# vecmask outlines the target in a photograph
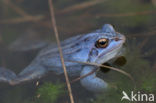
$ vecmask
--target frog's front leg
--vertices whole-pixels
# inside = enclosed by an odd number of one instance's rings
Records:
[[[86,77],[81,79],[80,81],[82,85],[83,86],[90,91],[96,92],[100,92],[108,87],[108,84],[104,81],[101,79],[97,77],[96,78],[96,73],[94,73]],[[81,76],[83,76],[91,72],[95,69],[97,69],[93,66],[84,66],[84,67],[80,75]]]

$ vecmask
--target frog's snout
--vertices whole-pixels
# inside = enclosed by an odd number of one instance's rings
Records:
[[[125,44],[126,38],[125,36],[120,34],[120,36],[114,38],[115,41],[119,41],[123,44],[124,42]]]
[[[119,38],[121,39],[124,44],[126,41],[126,37],[123,35],[122,34]]]

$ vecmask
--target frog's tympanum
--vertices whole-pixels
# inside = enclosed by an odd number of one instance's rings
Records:
[[[90,33],[83,35],[79,35],[75,36],[61,42],[62,49],[66,67],[69,76],[82,76],[87,74],[91,72],[96,69],[98,67],[72,62],[69,61],[75,61],[88,62],[93,63],[102,64],[112,59],[118,57],[121,52],[122,46],[125,41],[125,36],[115,31],[113,27],[109,24],[105,24],[102,28]],[[52,46],[52,44],[40,51],[36,58],[32,61],[32,63],[25,68],[22,72],[17,75],[12,71],[1,67],[0,70],[0,81],[3,82],[7,82],[10,84],[19,84],[19,83],[39,78],[46,74],[47,72],[52,71],[58,74],[62,74],[63,72],[62,65],[60,59],[58,48],[54,46]],[[80,79],[80,84],[81,82],[82,86],[91,91],[97,92],[107,88],[109,86],[108,85],[105,81],[101,79],[96,76],[96,72],[92,74],[87,76],[87,77]]]

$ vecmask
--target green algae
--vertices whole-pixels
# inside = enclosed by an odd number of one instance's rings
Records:
[[[47,82],[45,83],[38,88],[37,87],[36,93],[32,92],[33,94],[32,93],[30,97],[25,96],[28,95],[27,92],[31,92],[26,89],[21,88],[17,87],[10,91],[10,89],[8,92],[6,96],[4,97],[6,98],[4,103],[12,103],[10,102],[15,103],[56,103],[58,99],[62,97],[64,95],[65,91],[63,88],[64,88],[64,85],[59,83],[54,84],[52,83]]]
[[[63,85],[59,84],[46,83],[44,84],[39,88],[38,87],[37,94],[39,96],[37,100],[37,103],[44,103],[42,102],[47,103],[55,103],[59,97],[63,94],[64,94]]]

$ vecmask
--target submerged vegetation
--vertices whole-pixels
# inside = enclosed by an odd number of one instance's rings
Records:
[[[125,34],[130,41],[134,36],[137,42],[133,43],[128,43],[126,50],[125,57],[127,62],[124,66],[120,67],[116,66],[132,75],[135,80],[136,87],[134,90],[134,83],[130,79],[123,75],[117,72],[113,71],[108,72],[109,78],[102,78],[110,84],[110,88],[103,93],[98,95],[97,94],[95,98],[90,92],[84,91],[87,95],[80,98],[81,94],[76,94],[80,90],[74,90],[74,97],[82,102],[79,103],[84,103],[83,99],[84,100],[88,98],[87,96],[90,95],[94,98],[91,103],[121,103],[122,92],[123,90],[128,94],[132,91],[136,92],[139,91],[146,93],[156,93],[156,69],[152,68],[154,64],[156,68],[155,47],[155,42],[156,34],[155,30],[156,26],[156,5],[153,1],[155,0],[138,0],[134,1],[130,0],[68,0],[54,0],[54,4],[56,16],[56,20],[61,39],[62,39],[78,34],[82,33],[86,33],[101,27],[104,23],[109,23],[115,26],[118,31]],[[49,10],[47,1],[41,0],[36,1],[24,0],[1,0],[0,3],[0,27],[1,25],[0,32],[0,66],[3,65],[8,67],[15,71],[20,71],[31,61],[30,57],[34,57],[34,54],[29,53],[25,53],[21,54],[19,52],[15,53],[15,52],[8,54],[1,49],[5,46],[13,42],[17,38],[22,35],[29,30],[33,30],[37,35],[46,38],[54,41],[53,37],[49,31],[51,31],[51,25],[49,21]],[[64,87],[60,82],[55,84],[45,81],[45,83],[39,87],[33,87],[35,86],[26,83],[21,86],[4,86],[0,84],[0,103],[56,103],[60,98],[65,96],[64,93],[65,92]],[[147,50],[153,53],[148,58],[144,58],[143,53]],[[140,42],[145,43],[142,49],[135,45]],[[19,48],[17,47],[16,49],[20,49],[25,43],[21,42]],[[63,99],[60,103],[67,103]],[[124,103],[129,103],[129,101],[124,100]],[[79,89],[83,89],[80,86]],[[5,3],[2,1],[7,1]]]
[[[64,91],[63,89],[63,85],[59,84],[46,83],[44,84],[37,90],[37,94],[38,100],[37,99],[38,102],[36,103],[55,103],[58,98],[62,95],[63,95]]]
[[[23,94],[20,94],[20,91],[23,91],[24,93],[28,93],[24,90],[26,89],[19,88],[15,88],[14,91],[10,91],[11,93],[14,92],[17,94],[13,95],[9,94],[6,99],[6,102],[4,103],[8,103],[12,102],[17,103],[22,103],[20,102],[25,103],[56,103],[59,99],[60,98],[64,95],[65,91],[64,89],[64,85],[63,85],[60,83],[53,84],[53,83],[46,82],[39,87],[38,88],[35,93],[35,94],[32,95],[32,97],[26,98],[23,97]],[[11,98],[12,99],[7,99],[7,98]],[[20,95],[17,97],[15,96]]]

